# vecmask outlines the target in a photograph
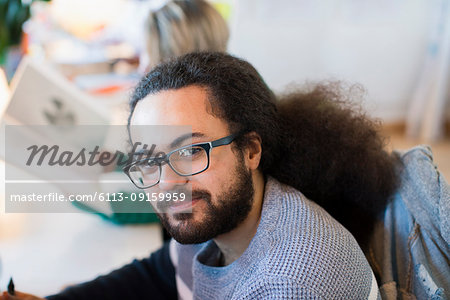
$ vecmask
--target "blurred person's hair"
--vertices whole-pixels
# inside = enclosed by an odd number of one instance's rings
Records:
[[[150,12],[147,22],[147,49],[149,57],[149,63],[151,67],[175,57],[192,52],[199,51],[211,51],[226,52],[229,35],[229,30],[226,21],[214,7],[206,1],[202,0],[171,0],[158,10]]]

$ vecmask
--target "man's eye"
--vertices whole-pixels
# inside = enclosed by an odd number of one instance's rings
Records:
[[[178,151],[178,155],[181,157],[189,157],[194,156],[202,151],[202,148],[197,147],[194,147],[190,148],[185,148]]]
[[[159,171],[158,164],[154,161],[149,161],[139,164],[139,166],[140,170],[145,173],[151,173]]]
[[[159,166],[158,165],[155,161],[144,161],[139,163],[138,162],[137,166],[142,169],[151,169]]]
[[[152,160],[148,160],[150,161],[147,161],[144,163],[145,167],[152,167],[156,166],[156,162]]]

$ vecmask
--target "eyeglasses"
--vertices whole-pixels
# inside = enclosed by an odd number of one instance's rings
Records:
[[[194,144],[182,147],[174,150],[161,157],[151,157],[136,161],[124,167],[123,170],[137,188],[144,189],[152,187],[158,184],[160,181],[163,164],[167,163],[174,172],[181,176],[190,176],[198,174],[206,170],[210,164],[210,154],[212,149],[219,146],[228,145],[234,141],[240,134],[236,133],[214,141]]]

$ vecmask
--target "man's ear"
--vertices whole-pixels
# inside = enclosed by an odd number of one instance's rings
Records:
[[[251,170],[256,170],[259,166],[262,154],[262,140],[260,136],[255,132],[251,132],[246,134],[248,142],[247,143],[246,148],[244,152],[244,158],[246,162],[246,164],[250,169]]]

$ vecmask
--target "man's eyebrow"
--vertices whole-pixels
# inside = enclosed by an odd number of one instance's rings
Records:
[[[173,148],[181,146],[181,145],[186,139],[198,137],[205,137],[206,135],[202,133],[198,132],[194,132],[192,133],[188,133],[181,136],[177,138],[170,144],[170,148]],[[133,155],[137,156],[140,155],[145,155],[152,151],[146,148],[134,152]]]
[[[173,148],[181,146],[182,142],[186,140],[186,139],[198,137],[205,137],[205,134],[198,132],[195,132],[191,133],[185,134],[175,139],[170,145],[171,148]]]

